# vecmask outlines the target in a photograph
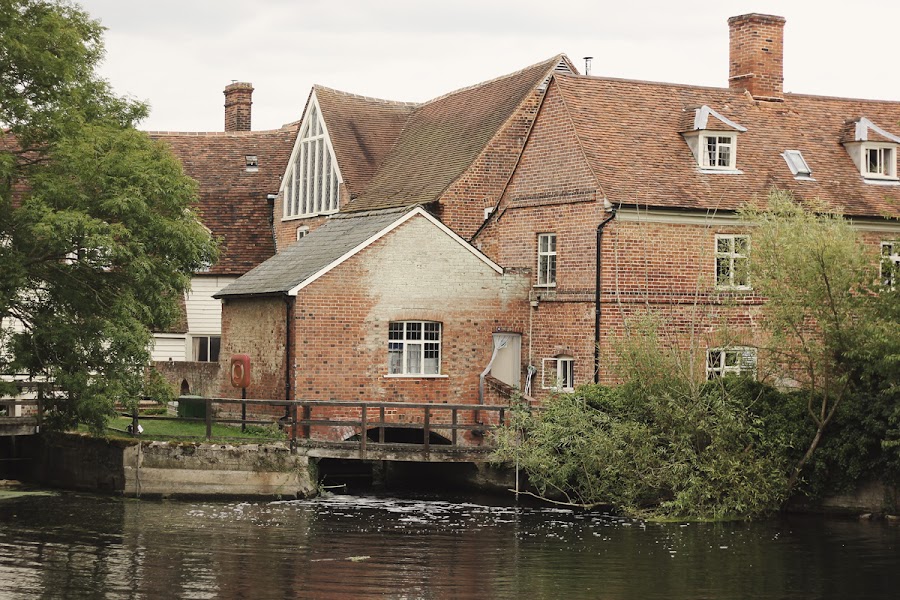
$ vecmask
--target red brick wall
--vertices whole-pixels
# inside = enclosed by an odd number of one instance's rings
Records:
[[[327,221],[327,216],[316,216],[300,218],[293,218],[283,219],[284,209],[283,193],[279,193],[273,205],[274,216],[274,226],[276,241],[276,251],[280,252],[296,242],[297,228],[306,227],[310,233]],[[346,186],[341,185],[339,191],[339,205],[342,209],[349,201],[349,192]]]
[[[757,99],[783,99],[783,30],[785,21],[783,17],[755,14],[750,14],[729,18],[730,56],[729,85],[732,89],[744,89]]]
[[[295,390],[298,399],[468,404],[478,403],[479,374],[490,361],[493,331],[524,331],[527,282],[517,275],[502,276],[420,216],[408,222],[299,292],[294,324],[296,337]],[[404,320],[430,320],[442,322],[441,377],[386,377],[388,364],[387,344],[389,322]],[[422,414],[418,412],[393,415],[397,421],[415,421]],[[358,418],[358,408],[331,412]],[[451,418],[447,412],[434,420]]]
[[[465,239],[469,239],[484,222],[484,208],[495,206],[514,168],[543,97],[543,92],[535,90],[520,106],[464,174],[447,189],[440,199],[438,213],[440,219]]]

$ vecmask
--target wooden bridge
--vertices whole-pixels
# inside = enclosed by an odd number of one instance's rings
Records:
[[[510,406],[390,402],[283,400],[181,397],[178,402],[194,406],[195,416],[150,415],[123,413],[132,419],[131,431],[139,431],[138,424],[150,421],[175,421],[205,423],[205,435],[192,438],[199,440],[237,442],[238,436],[213,436],[213,424],[225,424],[244,429],[249,425],[276,426],[282,430],[291,448],[315,458],[433,462],[486,462],[493,450],[491,432],[509,421]],[[0,399],[0,436],[33,435],[41,430],[42,406],[38,399],[24,400]]]

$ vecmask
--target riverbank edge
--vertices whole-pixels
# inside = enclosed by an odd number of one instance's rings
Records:
[[[293,453],[286,443],[249,444],[231,444],[196,442],[172,442],[97,438],[84,434],[61,433],[33,436],[21,451],[30,457],[30,468],[19,475],[22,479],[48,487],[142,498],[278,499],[311,497],[317,493],[317,483],[313,465],[305,455]]]

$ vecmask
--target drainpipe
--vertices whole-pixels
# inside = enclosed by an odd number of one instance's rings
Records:
[[[278,196],[274,194],[267,194],[268,222],[271,232],[273,242],[273,246],[276,252],[278,251],[278,247],[277,236],[275,226],[275,218],[274,214],[275,206],[275,200]]]
[[[617,215],[614,207],[610,207],[607,210],[611,213],[598,224],[596,231],[596,250],[595,273],[595,320],[594,343],[594,384],[599,383],[600,352],[601,302],[601,285],[602,281],[601,272],[602,239],[604,227]]]
[[[291,367],[293,354],[292,351],[292,317],[296,298],[293,296],[285,295],[285,302],[286,309],[285,318],[286,331],[285,336],[285,401],[291,401],[291,377],[292,371]],[[286,412],[290,408],[286,406]],[[285,416],[289,416],[287,412]]]

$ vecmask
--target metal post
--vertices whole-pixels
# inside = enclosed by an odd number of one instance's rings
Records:
[[[361,459],[365,459],[366,454],[367,432],[367,407],[364,403],[361,408],[361,417],[360,450],[360,455]]]
[[[211,398],[205,398],[205,414],[206,436],[206,440],[210,442],[212,431],[212,402]]]
[[[241,407],[241,431],[244,432],[246,431],[246,402],[242,402]],[[242,394],[241,399],[246,401],[246,388],[242,386]]]
[[[457,434],[458,414],[457,409],[453,408],[451,411],[451,417],[452,431],[451,429],[452,445],[457,447]]]
[[[430,431],[430,407],[424,407],[424,451],[426,455],[429,453]]]
[[[297,432],[297,406],[296,402],[292,402],[290,408],[292,413],[291,417],[292,421],[291,434],[291,438],[292,446],[296,446]]]
[[[304,439],[310,439],[310,426],[309,422],[311,419],[311,407],[305,403],[303,406],[303,416],[304,424],[302,430]]]

